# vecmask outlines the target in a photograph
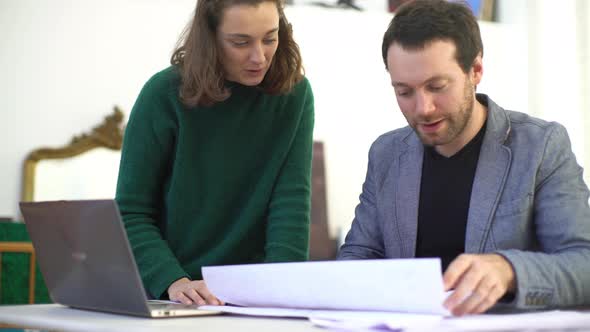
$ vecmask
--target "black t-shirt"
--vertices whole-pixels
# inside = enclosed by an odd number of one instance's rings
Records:
[[[476,136],[456,154],[448,158],[437,153],[433,147],[425,146],[424,153],[419,203],[418,228],[416,247],[416,257],[441,257],[443,272],[447,268],[451,261],[464,252],[466,227],[473,181],[486,126],[485,123]]]

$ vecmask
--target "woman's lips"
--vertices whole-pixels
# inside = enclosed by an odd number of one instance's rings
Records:
[[[258,76],[264,73],[264,69],[247,69],[246,72],[250,75],[254,76]]]

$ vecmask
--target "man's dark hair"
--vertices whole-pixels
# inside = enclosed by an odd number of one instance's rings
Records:
[[[483,47],[479,27],[476,18],[467,4],[440,0],[414,0],[400,6],[384,35],[382,47],[382,54],[384,62],[387,69],[387,53],[389,48],[393,43],[397,43],[403,48],[409,50],[420,50],[433,41],[445,40],[452,41],[456,47],[455,57],[463,72],[468,73],[478,53],[483,56]]]

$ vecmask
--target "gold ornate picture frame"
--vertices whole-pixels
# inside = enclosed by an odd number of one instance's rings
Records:
[[[28,154],[24,161],[23,172],[23,176],[22,201],[31,201],[34,199],[35,187],[35,172],[37,164],[42,160],[51,159],[63,159],[75,157],[88,151],[98,147],[102,147],[114,150],[121,150],[123,138],[123,128],[122,124],[123,118],[123,113],[119,107],[115,106],[112,114],[105,117],[102,123],[92,129],[90,133],[73,137],[70,143],[65,146],[58,148],[43,148],[37,149]]]

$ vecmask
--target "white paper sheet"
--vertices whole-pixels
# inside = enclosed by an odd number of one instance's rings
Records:
[[[315,325],[330,328],[359,330],[357,329],[378,329],[397,330],[412,327],[435,327],[443,320],[444,316],[436,314],[417,314],[370,311],[328,310],[294,309],[280,308],[243,307],[231,306],[200,306],[199,309],[220,311],[227,313],[243,315],[266,317],[308,318]]]
[[[395,312],[329,312],[322,311],[312,313],[308,319],[315,325],[327,328],[342,330],[369,330],[373,329],[382,330],[402,330],[410,328],[419,328],[427,330],[436,330],[440,323],[445,318],[442,315],[428,314],[394,313]]]
[[[577,331],[578,329],[586,331],[590,330],[590,312],[564,311],[555,310],[553,311],[544,311],[524,313],[506,314],[495,314],[473,315],[458,317],[449,317],[442,321],[438,331],[525,331],[545,331],[549,330],[554,331],[561,331],[566,330]]]
[[[363,330],[369,331],[376,330],[386,330],[412,332],[432,331],[445,332],[469,331],[474,332],[509,331],[568,331],[572,332],[590,331],[590,312],[566,311],[541,311],[530,313],[492,314],[471,315],[460,317],[445,317],[438,315],[426,315],[390,313],[383,315],[364,312],[352,313],[312,314],[308,317],[312,323],[318,326],[335,329],[356,331]]]
[[[448,315],[448,311],[442,306],[445,296],[439,259],[383,259],[375,260],[337,261],[290,263],[258,264],[206,267],[202,269],[204,279],[210,291],[224,302],[247,307],[345,310],[380,311]]]
[[[314,310],[308,309],[300,309],[278,308],[250,307],[228,306],[220,306],[206,305],[204,306],[199,306],[199,309],[220,311],[226,313],[242,315],[265,317],[275,317],[298,318],[307,318],[311,316]]]
[[[369,331],[380,330],[416,332],[421,331],[436,331],[440,332],[461,331],[483,332],[490,331],[548,331],[567,330],[572,332],[577,331],[588,331],[590,327],[590,312],[564,311],[544,311],[529,313],[471,315],[460,317],[454,317],[431,314],[420,314],[368,311],[326,310],[247,307],[225,306],[201,306],[200,308],[207,310],[215,310],[234,314],[269,317],[307,318],[316,326],[344,331]]]

